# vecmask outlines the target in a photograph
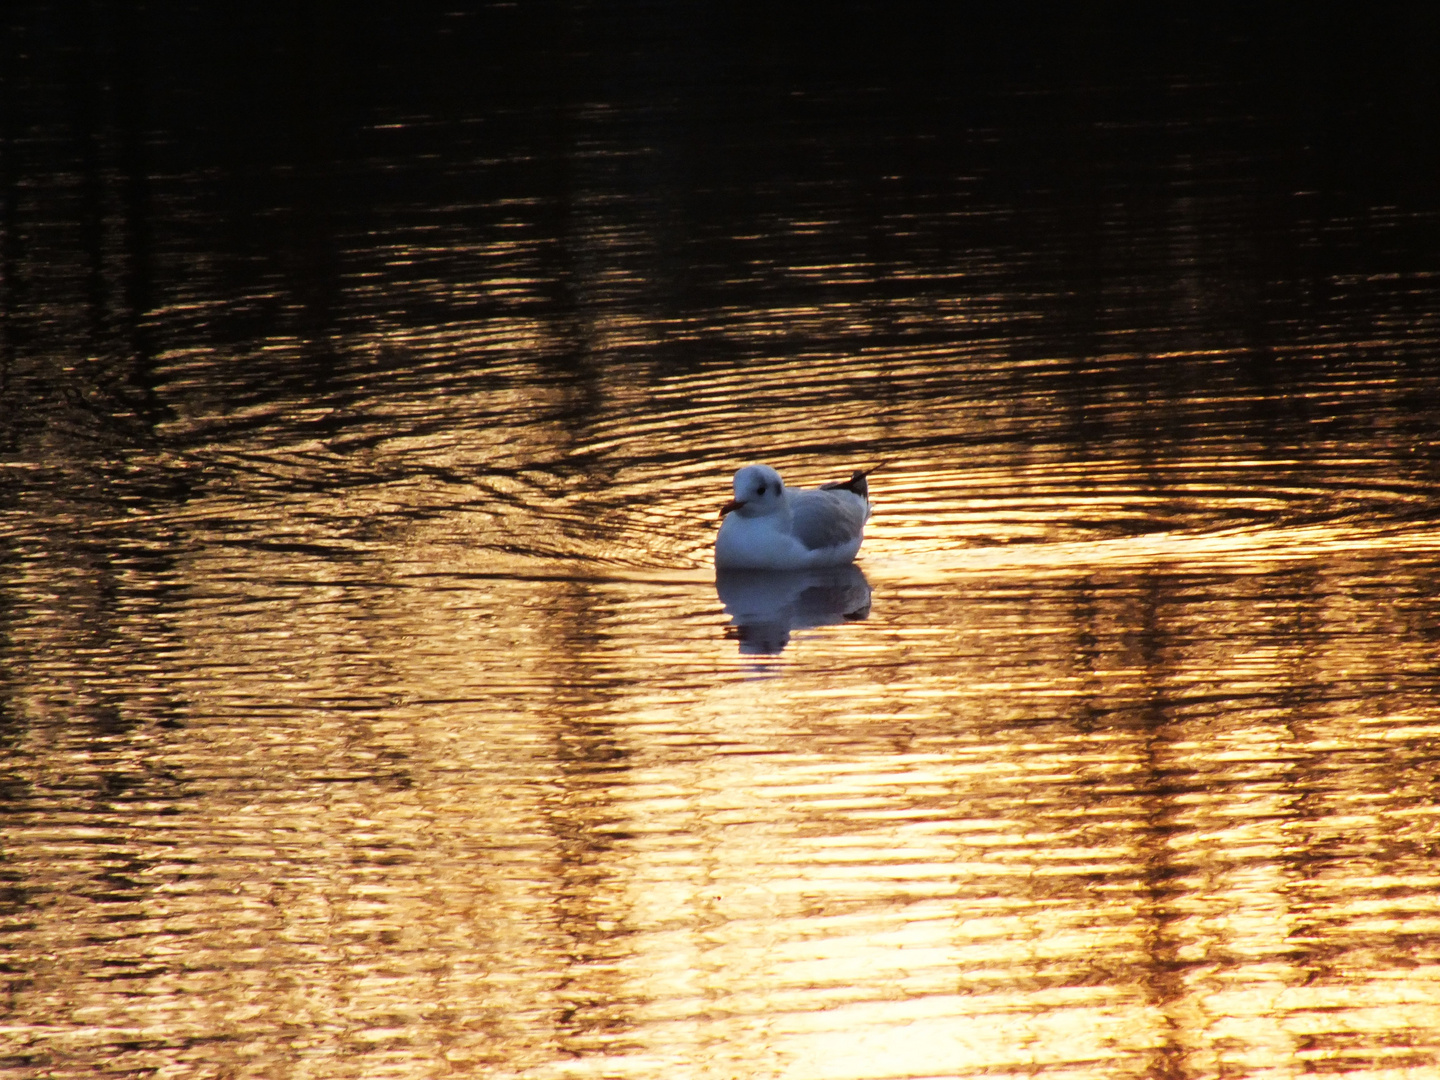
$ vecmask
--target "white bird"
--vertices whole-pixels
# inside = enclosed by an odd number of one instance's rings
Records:
[[[871,513],[866,472],[855,471],[850,480],[823,485],[816,489],[787,489],[777,471],[765,464],[748,464],[736,472],[734,479],[734,499],[720,511],[724,518],[715,542],[715,565],[718,570],[741,569],[792,570],[839,566],[852,562],[862,543],[864,525]]]

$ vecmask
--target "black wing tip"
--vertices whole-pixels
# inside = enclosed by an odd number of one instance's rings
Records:
[[[882,462],[865,470],[854,470],[849,480],[832,482],[820,485],[822,490],[846,490],[863,498],[868,498],[868,475],[883,467],[887,462]]]

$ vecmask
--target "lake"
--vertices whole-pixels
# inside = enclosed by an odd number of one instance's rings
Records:
[[[0,1077],[1051,1078],[1428,1077],[1440,1067],[1440,240],[1434,18],[1422,12],[1359,30],[1323,18],[974,16],[905,11],[628,3],[350,12],[260,4],[238,11],[25,2],[5,16],[0,246],[0,961],[5,972]],[[806,487],[869,469],[874,511],[856,566],[826,573],[715,576],[710,551],[735,468],[759,459]]]

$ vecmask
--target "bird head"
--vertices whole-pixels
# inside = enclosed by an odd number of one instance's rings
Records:
[[[747,517],[759,516],[774,512],[783,504],[784,484],[778,472],[769,466],[761,464],[751,464],[743,467],[735,474],[733,488],[735,497],[721,509],[721,517],[735,510]]]

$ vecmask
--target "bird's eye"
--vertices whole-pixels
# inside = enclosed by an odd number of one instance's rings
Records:
[[[766,492],[766,485],[762,483],[762,484],[757,487],[756,492],[757,496],[763,496]]]

